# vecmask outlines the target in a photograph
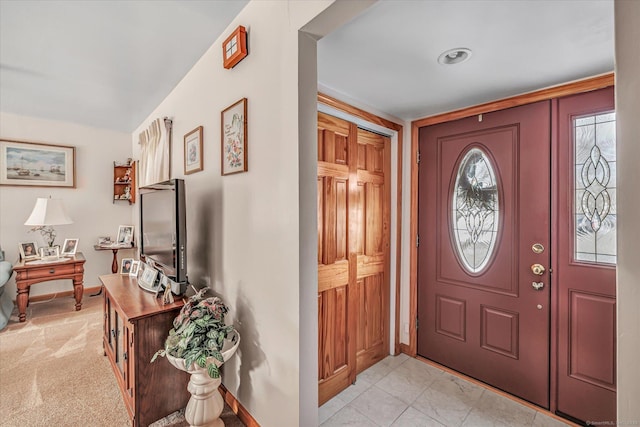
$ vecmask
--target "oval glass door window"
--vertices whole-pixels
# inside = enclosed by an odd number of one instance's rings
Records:
[[[499,217],[499,204],[497,182],[495,172],[490,160],[483,150],[474,147],[467,152],[460,163],[452,195],[452,214],[453,236],[458,257],[467,271],[474,274],[480,273],[489,263],[496,245]]]

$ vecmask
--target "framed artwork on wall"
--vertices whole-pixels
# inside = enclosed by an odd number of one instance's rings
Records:
[[[248,171],[247,160],[247,98],[243,98],[222,111],[221,124],[221,176]]]
[[[223,59],[223,64],[224,68],[228,69],[232,68],[247,56],[247,36],[245,26],[238,26],[226,40],[222,43]]]
[[[203,170],[203,127],[199,126],[184,136],[184,171],[185,175],[191,174]]]
[[[0,139],[0,185],[15,186],[60,187],[68,187],[75,188],[75,147],[13,140]]]

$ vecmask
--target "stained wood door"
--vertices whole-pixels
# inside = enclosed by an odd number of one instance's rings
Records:
[[[358,128],[355,124],[319,112],[318,117],[318,277],[318,352],[319,403],[322,404],[355,381],[357,373],[389,354],[389,268],[390,164],[389,139]]]
[[[616,156],[614,88],[563,98],[558,101],[559,174],[558,187],[559,195],[558,258],[557,277],[559,314],[558,343],[558,377],[557,408],[559,412],[586,422],[606,421],[616,423],[616,210]]]
[[[549,349],[550,307],[549,279],[550,251],[550,102],[542,102],[484,115],[481,122],[477,117],[421,128],[419,134],[421,161],[419,170],[418,327],[418,354],[544,407],[549,407]],[[540,264],[546,270],[533,272],[533,264]]]
[[[357,197],[355,225],[357,264],[358,321],[356,330],[357,374],[389,355],[389,247],[390,231],[389,227],[390,213],[390,138],[362,129],[357,130]]]

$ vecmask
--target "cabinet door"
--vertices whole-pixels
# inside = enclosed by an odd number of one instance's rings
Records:
[[[134,333],[134,327],[131,323],[127,323],[127,325],[123,328],[124,336],[123,342],[124,346],[123,359],[122,363],[125,382],[125,388],[129,398],[133,398],[134,394],[134,382],[135,358],[133,341]]]
[[[105,347],[105,351],[115,356],[116,350],[116,339],[115,312],[112,307],[112,303],[110,298],[105,294],[105,334],[107,347]]]

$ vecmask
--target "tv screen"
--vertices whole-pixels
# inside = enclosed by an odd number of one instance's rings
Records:
[[[183,284],[180,289],[186,289],[187,275],[185,200],[184,180],[178,179],[167,181],[140,188],[140,226],[141,234],[140,245],[141,255],[147,263],[154,263],[156,268],[175,282]]]

